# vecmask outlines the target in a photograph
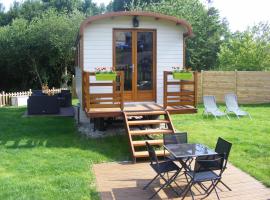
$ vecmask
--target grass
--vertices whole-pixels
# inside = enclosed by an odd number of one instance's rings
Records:
[[[252,116],[253,120],[251,120],[247,117],[238,120],[235,116],[231,115],[231,120],[224,118],[216,120],[212,117],[207,118],[202,116],[202,110],[201,106],[197,115],[173,115],[173,121],[176,129],[180,131],[187,131],[189,134],[189,138],[190,142],[196,142],[206,144],[212,148],[214,148],[218,137],[221,137],[233,143],[231,154],[229,159],[231,163],[240,168],[262,182],[267,186],[270,187],[270,104],[266,104],[262,105],[249,105],[243,106],[243,109],[249,112]],[[220,110],[224,110],[223,105]]]
[[[128,159],[129,151],[126,138],[121,136],[93,140],[82,137],[77,133],[73,118],[45,117],[31,117],[29,118],[21,117],[26,108],[0,108],[0,192],[0,199],[11,200],[46,200],[60,200],[64,199],[69,200],[74,200],[99,199],[98,195],[96,191],[94,177],[91,170],[93,163],[96,163]]]
[[[91,167],[95,163],[123,160],[129,159],[129,151],[128,142],[125,136],[110,137],[103,139],[87,139],[77,133],[75,124],[72,118],[48,117],[31,117],[29,118],[21,117],[26,108],[15,108],[9,107],[0,109],[0,199],[11,200],[53,200],[63,200],[61,199],[73,200],[99,199],[95,186],[95,180]],[[236,166],[247,172],[261,181],[266,185],[270,187],[270,105],[246,106],[243,108],[251,113],[253,120],[247,118],[243,118],[239,120],[232,116],[230,121],[225,118],[216,120],[211,117],[207,118],[203,118],[201,114],[201,108],[199,114],[189,115],[175,115],[172,117],[176,128],[180,131],[188,131],[190,142],[204,143],[213,148],[218,137],[222,137],[233,143],[232,152],[230,156],[230,161]]]

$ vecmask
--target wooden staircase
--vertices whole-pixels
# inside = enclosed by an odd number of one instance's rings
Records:
[[[171,118],[168,111],[159,111],[151,111],[131,112],[124,111],[124,118],[127,132],[129,139],[131,149],[134,163],[137,158],[148,158],[149,156],[146,147],[146,140],[150,144],[157,147],[162,147],[163,141],[162,134],[171,134],[176,132],[173,126]],[[164,152],[163,148],[158,148],[161,150],[156,150],[157,156],[164,156]]]

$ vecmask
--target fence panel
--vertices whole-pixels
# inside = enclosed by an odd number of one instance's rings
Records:
[[[12,97],[23,96],[31,96],[32,92],[31,88],[29,91],[25,91],[9,93],[5,93],[3,90],[0,94],[0,107],[5,106],[10,106],[11,104],[11,99]],[[56,94],[61,92],[61,90],[65,90],[68,88],[53,88],[46,91],[47,92],[51,94]]]
[[[224,97],[226,93],[235,93],[238,97],[239,103],[245,104],[270,103],[270,72],[245,71],[202,71],[199,76],[198,83],[198,102],[202,102],[202,96],[207,95],[212,95],[216,96],[217,102],[224,103]]]

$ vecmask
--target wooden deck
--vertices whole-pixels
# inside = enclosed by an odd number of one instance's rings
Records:
[[[106,117],[118,117],[123,116],[123,112],[149,112],[162,111],[167,110],[171,114],[187,114],[196,113],[197,109],[192,106],[168,106],[167,109],[164,109],[163,106],[156,103],[152,103],[152,102],[147,103],[145,102],[146,103],[136,104],[132,104],[128,103],[124,104],[124,108],[123,110],[119,108],[91,108],[87,113],[89,118]]]
[[[105,82],[96,82],[90,81],[92,77],[96,76],[94,72],[83,72],[83,107],[87,114],[89,118],[110,117],[114,117],[123,116],[123,112],[142,112],[163,111],[167,111],[171,114],[185,114],[196,113],[197,111],[196,107],[197,103],[197,72],[193,72],[193,80],[170,80],[169,77],[172,76],[172,72],[168,71],[164,71],[163,80],[164,80],[163,87],[164,87],[163,94],[163,104],[161,105],[156,103],[146,102],[139,104],[136,103],[132,104],[125,102],[124,97],[124,74],[122,71],[118,71],[117,74],[119,81]],[[103,89],[104,87],[112,89],[110,93],[98,93],[99,89]],[[138,99],[137,97],[134,101],[136,102]]]
[[[148,199],[153,193],[153,191],[157,189],[158,183],[156,182],[146,190],[142,190],[143,186],[155,176],[154,172],[150,167],[148,163],[139,163],[135,164],[125,163],[105,163],[94,165],[93,169],[96,177],[97,189],[102,200],[141,200]],[[218,190],[221,200],[270,200],[270,189],[266,187],[252,177],[235,167],[229,164],[227,171],[223,175],[223,181],[231,187],[232,191],[228,191],[221,185],[219,185],[220,190]],[[154,199],[181,199],[174,194],[168,187],[159,193]],[[184,185],[184,180],[180,177],[177,181],[180,185]],[[194,190],[196,195],[195,199],[199,199],[203,196],[198,194],[198,191]],[[205,199],[217,199],[214,193]],[[190,196],[184,199],[191,200]]]

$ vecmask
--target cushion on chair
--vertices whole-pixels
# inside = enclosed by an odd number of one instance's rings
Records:
[[[164,161],[166,162],[161,162],[158,164],[151,164],[151,166],[156,172],[157,173],[163,173],[173,171],[179,170],[179,167],[172,161]]]
[[[196,173],[192,171],[188,171],[187,173],[192,179],[193,177],[195,182],[200,182],[212,180],[218,179],[221,177],[219,176],[215,173],[213,171],[197,172]]]

